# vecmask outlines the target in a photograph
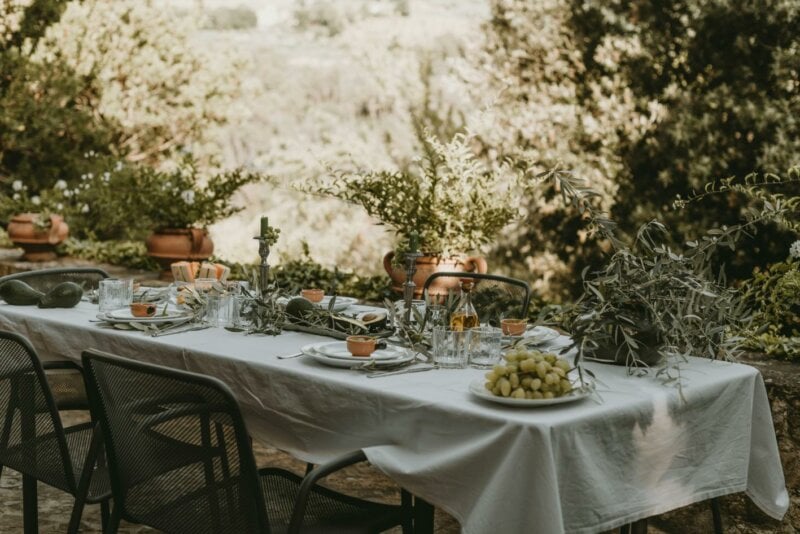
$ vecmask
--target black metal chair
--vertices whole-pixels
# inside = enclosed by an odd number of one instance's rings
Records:
[[[34,349],[25,338],[15,333],[0,331],[0,440],[0,474],[4,465],[23,474],[23,512],[25,533],[38,533],[37,500],[37,480],[76,496],[68,532],[77,533],[84,503],[103,503],[103,517],[107,518],[107,500],[112,492],[107,472],[97,458],[102,458],[100,441],[91,421],[64,428],[41,365]]]
[[[402,506],[381,504],[357,499],[318,486],[317,481],[333,472],[366,458],[360,450],[314,469],[304,478],[275,468],[257,469],[248,434],[237,403],[228,387],[216,378],[138,362],[95,351],[83,352],[83,362],[91,407],[102,428],[109,462],[114,504],[107,532],[116,533],[121,519],[146,525],[171,533],[377,532],[402,524],[404,532],[411,532],[411,509],[407,502]],[[170,454],[154,449],[152,443],[162,442],[174,448]],[[179,456],[182,461],[169,466],[169,455]]]
[[[474,281],[474,286],[472,290],[472,302],[476,309],[480,320],[493,326],[499,326],[502,317],[527,318],[531,297],[530,285],[522,280],[498,275],[463,272],[438,272],[431,275],[426,281],[424,287],[424,294],[428,294],[429,287],[438,279],[442,278],[461,279],[469,279]],[[434,298],[435,302],[446,304],[452,309],[456,304],[461,291],[457,290],[448,295],[442,295]]]
[[[47,374],[51,391],[60,410],[88,410],[88,401],[86,397],[83,378],[78,373],[81,368],[72,362],[62,361],[44,361],[43,366]],[[0,277],[0,285],[9,280],[19,280],[24,282],[39,291],[45,293],[60,283],[70,281],[82,286],[86,290],[94,290],[98,288],[100,281],[109,277],[108,273],[98,268],[79,268],[62,268],[46,269],[22,272]]]

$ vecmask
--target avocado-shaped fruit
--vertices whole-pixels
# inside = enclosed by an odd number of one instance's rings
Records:
[[[43,293],[36,290],[26,283],[20,280],[16,280],[12,279],[5,282],[0,285],[0,297],[7,303],[13,305],[34,305],[38,303],[43,296]]]
[[[305,313],[314,309],[314,305],[306,299],[301,297],[297,297],[290,300],[286,305],[285,311],[289,317],[297,319],[302,319]]]
[[[77,305],[80,301],[83,295],[83,290],[79,285],[72,282],[64,282],[57,285],[41,298],[38,305],[41,308],[71,308]]]

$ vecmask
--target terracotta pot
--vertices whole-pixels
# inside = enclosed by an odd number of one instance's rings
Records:
[[[172,279],[170,267],[172,263],[180,261],[204,261],[212,256],[214,248],[213,242],[205,229],[193,228],[189,229],[163,229],[153,232],[146,240],[148,255],[156,260],[162,268],[162,279]]]
[[[469,272],[486,273],[488,269],[487,261],[481,257],[455,257],[445,258],[438,256],[423,256],[417,259],[416,265],[417,269],[414,278],[415,288],[415,298],[421,298],[425,282],[429,276],[436,272]],[[392,280],[392,289],[397,292],[402,293],[405,280],[405,268],[391,264],[395,254],[392,250],[384,256],[383,263],[386,271]],[[440,295],[447,295],[450,290],[459,290],[459,279],[446,277],[435,280],[429,289],[429,294],[433,296]]]
[[[7,227],[7,232],[12,242],[24,250],[23,260],[36,262],[43,261],[48,261],[56,259],[55,247],[67,238],[69,232],[69,228],[60,215],[50,215],[50,227],[42,229],[36,225],[40,218],[40,214],[32,213],[23,213],[12,218]]]

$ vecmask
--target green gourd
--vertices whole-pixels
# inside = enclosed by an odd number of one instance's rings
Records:
[[[55,286],[45,295],[41,299],[37,305],[41,308],[71,308],[77,305],[83,296],[83,290],[79,285],[72,282],[64,282]]]
[[[305,313],[315,308],[313,304],[306,299],[301,297],[297,297],[291,299],[286,305],[285,311],[288,316],[295,319],[302,319]]]
[[[5,282],[0,285],[0,297],[7,303],[11,305],[33,305],[38,303],[44,294],[34,289],[26,283],[20,280],[14,280],[13,279]]]

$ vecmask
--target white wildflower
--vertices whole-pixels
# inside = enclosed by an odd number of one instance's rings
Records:
[[[15,193],[12,198],[16,201],[20,200],[21,197],[19,193]]]
[[[190,205],[194,204],[195,198],[195,191],[190,189],[191,190],[185,190],[180,193],[180,195],[182,199],[186,204]]]
[[[62,211],[64,207],[63,203],[57,203],[56,206],[56,208],[58,211]]]
[[[67,187],[67,183],[65,180],[61,179],[54,184],[54,188],[60,190],[65,190]]]
[[[23,189],[23,184],[21,180],[15,180],[12,184],[12,189],[15,191],[19,191]]]
[[[792,258],[796,259],[800,259],[800,240],[797,240],[791,245],[789,251],[791,259]]]
[[[102,178],[104,182],[109,182],[110,180],[110,172],[104,172],[103,174],[103,178]]]
[[[31,202],[35,205],[37,206],[41,204],[41,200],[39,196],[35,196],[31,197]]]
[[[81,213],[85,213],[84,214],[89,212],[89,205],[84,203],[81,209]]]
[[[115,170],[118,171],[122,170],[123,166],[122,162],[121,161],[117,161],[115,165]]]

